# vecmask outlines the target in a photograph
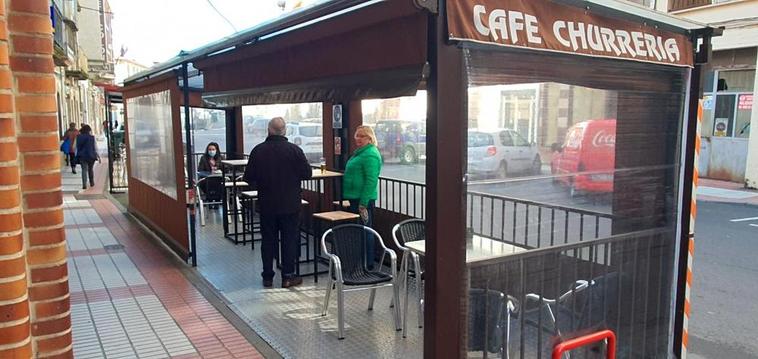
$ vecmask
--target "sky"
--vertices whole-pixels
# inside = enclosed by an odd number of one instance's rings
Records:
[[[191,50],[234,33],[234,29],[220,16],[215,12],[207,0],[109,0],[113,15],[113,48],[114,56],[118,57],[122,46],[128,49],[125,57],[136,61],[144,65],[150,66],[157,62],[163,62],[175,56],[182,50]],[[278,0],[209,0],[239,31],[284,14],[277,4]],[[291,9],[298,0],[286,0],[286,10]]]

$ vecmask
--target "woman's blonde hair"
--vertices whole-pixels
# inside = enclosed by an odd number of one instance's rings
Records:
[[[367,126],[363,125],[365,126],[358,126],[356,129],[356,135],[360,132],[362,132],[365,136],[369,138],[369,142],[372,144],[377,145],[377,139],[374,131],[372,127]]]

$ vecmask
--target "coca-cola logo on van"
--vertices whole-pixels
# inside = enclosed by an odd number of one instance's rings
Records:
[[[616,137],[614,133],[609,133],[603,130],[597,132],[593,138],[592,143],[593,147],[600,147],[605,146],[610,147],[614,147],[615,143]]]

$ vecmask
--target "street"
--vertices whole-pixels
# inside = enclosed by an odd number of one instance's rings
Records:
[[[755,325],[758,318],[758,287],[756,280],[758,276],[758,262],[755,257],[758,252],[758,207],[740,204],[726,204],[699,201],[695,238],[695,252],[693,265],[692,310],[690,325],[690,352],[694,358],[709,358],[732,359],[758,358],[758,330]]]

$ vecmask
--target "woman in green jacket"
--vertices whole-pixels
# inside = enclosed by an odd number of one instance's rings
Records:
[[[372,227],[373,209],[377,198],[378,180],[382,165],[382,159],[377,146],[376,135],[371,127],[365,126],[359,126],[355,131],[354,139],[358,147],[346,164],[343,180],[343,198],[350,202],[350,211],[359,214],[364,225]],[[367,241],[367,254],[369,259],[373,259],[375,254],[374,250],[375,244],[373,239]],[[373,267],[373,261],[369,260],[369,268]]]

